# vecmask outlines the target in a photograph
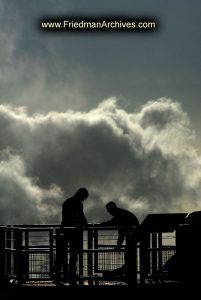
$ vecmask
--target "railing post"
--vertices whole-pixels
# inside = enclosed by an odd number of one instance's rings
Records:
[[[25,231],[25,243],[24,247],[25,245],[24,252],[24,276],[27,281],[29,278],[29,233],[28,229],[26,230]]]
[[[156,275],[157,271],[157,234],[156,232],[152,232],[152,274],[153,276]]]
[[[145,282],[145,278],[149,272],[150,270],[150,233],[145,231],[146,232],[143,232],[141,237],[140,240],[140,284],[144,284]]]
[[[53,254],[54,250],[54,240],[53,229],[52,227],[49,231],[49,267],[50,273],[49,275],[51,279],[52,277],[53,272],[53,268],[54,260],[53,262],[54,256]]]
[[[55,273],[56,277],[60,278],[61,276],[61,267],[63,263],[63,274],[64,276],[67,269],[67,258],[69,250],[67,250],[67,244],[66,246],[64,239],[65,241],[64,233],[65,235],[68,229],[61,227],[57,228],[56,229],[55,235],[56,241],[56,254],[53,267],[53,272]],[[64,258],[65,256],[66,254],[66,259]],[[65,260],[65,264],[64,262]]]
[[[98,267],[98,255],[97,251],[95,251],[94,256],[94,272],[98,272],[99,268]],[[97,250],[98,248],[98,229],[94,229],[94,249]]]
[[[81,240],[80,242],[79,257],[79,276],[83,276],[83,266],[84,268],[83,261],[83,235],[84,231],[82,228],[80,235]],[[79,285],[83,285],[83,280],[79,280]]]
[[[15,243],[14,241],[14,246],[16,250],[15,251],[14,262],[15,260],[15,267],[17,283],[19,285],[21,285],[23,281],[24,271],[24,257],[22,243],[22,232],[20,229],[16,228],[14,230],[14,237]]]
[[[11,226],[7,226],[6,235],[6,243],[5,248],[7,248],[6,255],[6,276],[9,277],[7,276],[11,275],[11,251],[12,247],[11,234]]]
[[[162,232],[159,232],[158,235],[158,240],[159,254],[159,272],[161,272],[162,268],[162,255],[163,251],[162,248],[163,244],[162,237],[163,239]]]
[[[87,266],[88,276],[92,276],[93,272],[93,253],[91,252],[93,247],[93,232],[91,228],[88,228],[88,233],[87,237],[88,239],[87,244],[89,252],[88,251],[87,258]],[[89,279],[88,281],[89,285],[93,285],[93,280]]]
[[[6,269],[5,260],[5,228],[0,227],[0,282],[4,282],[6,278],[5,269]]]
[[[125,262],[126,280],[128,285],[131,286],[135,286],[137,283],[137,244],[136,237],[134,229],[129,229],[126,235],[126,241],[125,258]]]

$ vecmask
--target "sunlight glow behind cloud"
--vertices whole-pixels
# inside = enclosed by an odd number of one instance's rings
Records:
[[[25,108],[4,105],[0,105],[0,133],[1,137],[0,146],[0,187],[1,223],[7,223],[60,222],[61,206],[64,199],[72,195],[78,187],[83,186],[88,188],[90,196],[86,203],[86,212],[89,222],[101,221],[105,216],[105,203],[112,200],[117,202],[120,206],[132,210],[141,220],[147,213],[160,212],[170,212],[191,211],[199,208],[199,202],[201,194],[201,159],[193,147],[194,134],[189,120],[179,103],[166,98],[162,98],[145,103],[138,112],[128,113],[118,105],[117,99],[111,98],[102,102],[95,108],[86,112],[69,110],[63,113],[54,111],[44,114],[28,114]]]

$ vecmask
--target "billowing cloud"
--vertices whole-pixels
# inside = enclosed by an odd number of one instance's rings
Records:
[[[111,98],[102,102],[95,108],[87,112],[78,112],[70,110],[62,113],[53,111],[46,114],[37,114],[29,115],[25,108],[2,105],[0,107],[0,152],[1,156],[0,171],[0,213],[1,223],[60,222],[61,205],[65,197],[71,196],[81,185],[88,188],[90,196],[85,205],[86,214],[90,222],[96,222],[108,217],[104,207],[105,203],[112,200],[117,202],[119,206],[132,210],[141,220],[147,213],[158,212],[170,212],[191,211],[199,208],[199,202],[201,194],[201,159],[193,147],[194,135],[187,115],[178,103],[166,98],[148,102],[137,112],[129,113],[119,107],[115,98]]]
[[[57,199],[62,196],[62,191],[57,187],[52,184],[48,190],[42,189],[37,185],[37,179],[31,178],[25,175],[26,170],[24,162],[18,155],[13,155],[8,151],[1,151],[0,155],[1,159],[0,168],[0,191],[1,195],[0,206],[1,207],[0,214],[1,224],[4,224],[8,222],[18,224],[27,223],[27,224],[31,223],[44,222],[45,219],[48,220],[48,218],[51,214],[51,221],[54,222],[56,216],[58,219],[58,211],[48,206],[48,212],[45,206],[45,201],[47,198],[49,202],[54,201],[54,207],[58,200]]]

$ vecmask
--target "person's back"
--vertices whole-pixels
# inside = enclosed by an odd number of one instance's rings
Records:
[[[127,210],[121,208],[117,208],[116,211],[116,213],[112,220],[111,221],[115,224],[113,225],[122,226],[138,226],[139,224],[139,222],[137,218],[134,214]]]
[[[103,225],[107,225],[122,226],[138,226],[139,224],[139,222],[136,216],[131,212],[127,210],[117,207],[116,203],[111,201],[106,206],[107,211],[114,217],[110,220],[105,222],[100,223]]]
[[[117,207],[116,203],[111,201],[106,206],[107,211],[114,217],[111,220],[104,222],[101,223],[101,225],[106,226],[134,226],[138,227],[139,223],[138,219],[137,218],[134,214],[127,210]],[[117,243],[117,249],[120,249],[121,246],[127,233],[127,230],[121,229],[118,230],[119,233]]]
[[[76,201],[75,197],[72,197],[65,200],[62,206],[62,226],[67,226],[65,227],[72,226],[77,226],[86,225],[87,223],[87,222],[84,216],[83,210],[83,206],[82,202],[80,202]]]

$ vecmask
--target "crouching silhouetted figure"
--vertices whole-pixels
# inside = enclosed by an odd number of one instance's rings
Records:
[[[56,257],[55,262],[53,268],[53,277],[55,280],[56,285],[61,282],[61,274],[60,276],[61,269],[63,266],[64,277],[64,281],[67,279],[72,286],[76,285],[77,274],[76,273],[76,266],[78,254],[82,247],[82,236],[83,226],[87,226],[87,221],[83,211],[83,204],[84,200],[88,198],[88,191],[84,188],[80,188],[72,197],[64,201],[62,208],[62,219],[60,232],[57,236]],[[67,249],[68,245],[70,248],[70,253],[69,266],[67,263]],[[67,227],[75,227],[73,228],[65,228]]]
[[[122,245],[126,237],[125,259],[125,264],[121,267],[112,271],[107,271],[103,272],[103,276],[125,276],[127,283],[129,279],[129,265],[133,260],[131,256],[132,254],[134,257],[135,253],[131,254],[130,251],[131,247],[133,247],[133,242],[135,248],[136,246],[137,239],[136,232],[133,232],[133,230],[129,231],[129,226],[133,226],[137,227],[139,226],[139,222],[137,218],[134,214],[127,210],[117,207],[116,203],[111,201],[106,206],[107,211],[114,217],[110,220],[105,222],[103,222],[99,225],[108,226],[125,226],[128,228],[121,228],[118,230],[118,234],[117,245],[115,248],[115,250],[120,252],[121,248]]]

